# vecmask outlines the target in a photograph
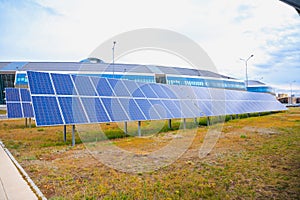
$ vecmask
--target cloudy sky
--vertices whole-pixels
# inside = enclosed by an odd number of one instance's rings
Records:
[[[245,80],[245,65],[240,59],[255,55],[248,61],[249,79],[260,80],[275,87],[277,92],[290,92],[292,81],[292,88],[300,97],[300,17],[293,8],[277,0],[232,0],[228,1],[222,0],[153,0],[149,1],[133,0],[124,1],[120,0],[101,1],[57,0],[0,0],[0,61],[78,61],[88,57],[97,46],[116,35],[139,28],[156,28],[172,30],[188,37],[200,45],[207,53],[213,61],[220,73]],[[179,58],[164,52],[150,51],[139,51],[117,59],[117,62],[181,66],[189,66]]]

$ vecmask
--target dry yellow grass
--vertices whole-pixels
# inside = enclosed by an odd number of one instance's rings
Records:
[[[10,150],[46,196],[50,199],[198,199],[202,198],[221,199],[300,199],[300,108],[291,108],[290,111],[263,116],[229,121],[224,124],[221,135],[215,147],[205,159],[199,159],[198,152],[207,131],[207,127],[198,128],[197,133],[190,148],[180,158],[170,165],[149,173],[128,173],[120,172],[108,167],[100,162],[91,155],[84,144],[78,144],[74,148],[70,147],[70,129],[68,129],[68,141],[66,145],[62,139],[62,127],[24,128],[24,120],[6,120],[0,121],[0,138]],[[142,138],[130,137],[112,140],[113,144],[128,151],[144,154],[150,153],[168,144],[172,137],[177,135],[175,131],[146,136]],[[101,129],[112,131],[116,129],[116,124],[102,124]],[[131,124],[129,128],[136,129],[135,125]],[[142,126],[147,129],[147,122]],[[80,138],[76,137],[77,142],[80,143]]]

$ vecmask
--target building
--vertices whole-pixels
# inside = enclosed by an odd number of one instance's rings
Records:
[[[123,79],[151,83],[159,83],[175,85],[185,85],[202,87],[221,88],[236,90],[246,90],[245,84],[243,80],[239,80],[231,77],[218,74],[210,71],[185,68],[149,65],[129,64],[122,64],[118,63],[112,64],[106,63],[99,59],[95,58],[90,58],[77,62],[0,62],[0,104],[5,104],[5,98],[4,89],[7,87],[28,87],[28,83],[26,71],[57,72],[59,73],[78,74],[93,76],[99,76],[109,78]]]
[[[260,81],[253,80],[249,80],[248,83],[247,91],[253,92],[257,92],[268,93],[275,95],[275,93],[274,88],[271,87]]]

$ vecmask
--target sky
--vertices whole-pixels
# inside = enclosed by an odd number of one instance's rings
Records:
[[[274,87],[277,93],[290,93],[292,89],[296,96],[300,96],[300,17],[292,7],[278,0],[232,0],[228,1],[222,0],[153,0],[149,1],[133,0],[124,1],[120,0],[103,1],[99,0],[63,0],[0,0],[0,61],[79,61],[88,57],[95,48],[115,35],[141,28],[155,28],[171,30],[184,35],[200,45],[207,53],[214,63],[219,73],[241,79],[245,79],[245,64],[240,58],[247,59],[251,54],[255,55],[248,61],[248,79],[256,79]],[[116,59],[116,62],[127,63],[190,67],[188,63],[180,58],[166,52],[149,50],[142,50]],[[116,51],[119,47],[117,42]]]

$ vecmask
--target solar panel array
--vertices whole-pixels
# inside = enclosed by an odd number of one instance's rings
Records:
[[[7,114],[8,118],[33,118],[34,116],[32,107],[31,102],[31,97],[29,92],[28,89],[22,88],[5,88],[6,99],[7,109]]]
[[[83,76],[77,75],[59,74],[27,71],[30,90],[37,126],[80,124],[108,122],[154,120],[178,118],[191,118],[205,116],[216,116],[220,115],[285,110],[286,108],[281,104],[270,94],[217,89],[185,86],[181,86],[150,83],[141,83],[132,81]]]

